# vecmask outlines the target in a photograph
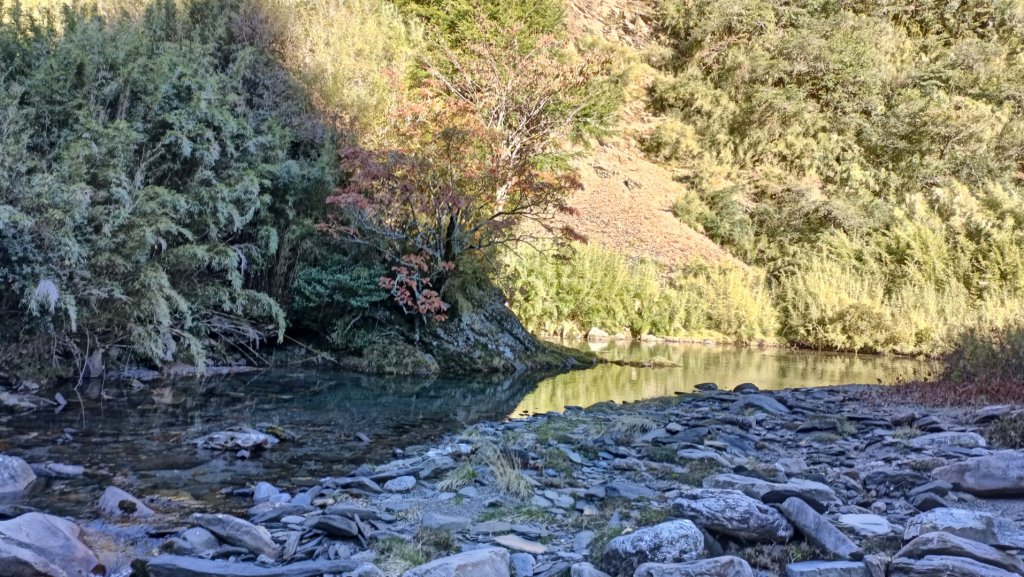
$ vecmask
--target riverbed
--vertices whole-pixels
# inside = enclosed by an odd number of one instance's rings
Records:
[[[39,482],[26,504],[55,513],[80,517],[92,515],[99,492],[113,483],[137,494],[157,496],[222,510],[241,510],[251,502],[224,490],[266,480],[292,485],[310,484],[320,477],[344,474],[361,463],[388,461],[398,448],[432,441],[481,421],[494,421],[607,401],[628,402],[689,392],[699,383],[713,382],[725,390],[749,381],[766,390],[854,383],[871,384],[923,376],[935,370],[932,364],[910,359],[682,344],[644,343],[577,343],[609,359],[637,361],[667,360],[673,367],[645,368],[604,364],[591,369],[545,377],[404,378],[312,371],[275,370],[243,375],[141,384],[124,380],[58,389],[70,403],[60,411],[48,410],[0,419],[0,452],[19,456],[31,463],[57,462],[84,466],[87,473],[80,478]],[[213,430],[269,424],[294,434],[295,438],[249,459],[198,450],[190,441]]]

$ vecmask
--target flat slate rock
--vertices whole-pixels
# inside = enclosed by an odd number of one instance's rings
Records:
[[[798,498],[793,497],[783,503],[779,508],[785,516],[804,536],[806,540],[825,552],[845,560],[862,558],[863,554],[857,545],[822,516],[816,512],[808,505]]]
[[[898,558],[892,561],[889,567],[889,577],[1019,577],[1014,573],[967,558],[947,556],[928,556],[919,560],[904,558]]]
[[[1024,576],[1024,563],[1019,558],[979,542],[967,539],[945,532],[932,532],[919,536],[908,543],[894,556],[898,558],[920,559],[932,555],[960,557],[968,558]]]
[[[509,549],[520,551],[537,555],[544,554],[547,550],[547,546],[540,543],[529,540],[517,535],[511,534],[499,536],[494,539],[495,543]]]
[[[221,560],[210,560],[172,555],[162,555],[157,557],[141,560],[149,577],[319,577],[325,574],[338,574],[354,571],[361,563],[349,560],[323,561],[308,561],[273,567],[265,567],[248,563],[240,563]]]
[[[1024,495],[1024,451],[1000,451],[989,455],[970,459],[935,469],[932,476],[937,480],[948,482],[958,489],[976,496],[989,497],[1011,497]]]
[[[869,570],[863,562],[849,561],[807,561],[787,565],[786,572],[786,577],[871,577]]]

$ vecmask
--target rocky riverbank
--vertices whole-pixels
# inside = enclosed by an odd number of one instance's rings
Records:
[[[1000,406],[974,410],[928,410],[872,403],[870,386],[762,392],[750,385],[725,393],[708,384],[703,392],[621,406],[609,403],[503,423],[479,423],[435,446],[409,446],[390,463],[360,467],[341,476],[281,479],[223,490],[252,499],[252,507],[241,517],[212,513],[187,514],[170,503],[134,497],[115,488],[108,489],[98,508],[121,527],[146,527],[149,540],[136,542],[130,569],[122,547],[99,546],[95,532],[45,514],[7,505],[0,523],[0,567],[17,567],[13,575],[116,575],[290,577],[322,575],[432,577],[602,577],[768,577],[1004,577],[1024,574],[1024,452],[994,449],[985,438],[1023,421],[1014,407]],[[195,441],[198,446],[259,458],[259,451],[274,451],[281,431],[212,434]],[[17,458],[0,459],[0,493],[11,499],[31,484],[34,472]]]

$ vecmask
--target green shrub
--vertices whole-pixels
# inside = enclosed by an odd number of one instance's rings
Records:
[[[298,129],[316,122],[302,111],[302,93],[293,88],[280,66],[257,46],[245,44],[246,33],[264,26],[258,19],[242,22],[232,17],[245,3],[196,0],[181,8],[169,0],[150,3],[139,18],[118,14],[103,16],[83,4],[35,17],[11,4],[0,6],[0,118],[0,290],[0,309],[21,312],[23,322],[4,326],[3,353],[13,363],[30,362],[31,353],[75,360],[99,350],[164,363],[179,359],[203,364],[214,339],[229,347],[283,336],[285,313],[262,282],[276,265],[277,253],[295,220],[276,208],[329,190],[330,180],[319,157],[324,137]]]

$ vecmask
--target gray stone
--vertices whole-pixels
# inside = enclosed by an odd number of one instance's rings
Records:
[[[540,555],[547,551],[547,546],[541,543],[535,542],[514,534],[502,535],[495,538],[494,542],[506,548],[518,551]]]
[[[602,572],[589,563],[575,563],[570,570],[570,577],[611,577],[606,573]]]
[[[277,559],[281,552],[279,546],[274,543],[268,530],[233,516],[222,514],[193,514],[190,518],[192,522],[208,530],[226,543],[243,548],[259,555],[264,555],[273,560]]]
[[[23,460],[17,457],[4,455],[0,455],[0,499],[15,497],[23,493],[35,480],[36,476],[31,467]]]
[[[918,560],[903,558],[899,558],[892,561],[889,566],[889,577],[1015,577],[1015,574],[971,559],[946,556],[928,556]]]
[[[273,567],[267,567],[249,563],[242,563],[220,560],[211,560],[171,555],[163,555],[143,560],[148,577],[319,577],[325,574],[339,574],[357,569],[358,563],[351,560],[325,561],[308,561]]]
[[[38,477],[61,479],[67,479],[76,478],[82,476],[85,472],[84,467],[77,465],[73,465],[58,463],[46,463],[42,464],[33,464],[29,466]]]
[[[276,437],[253,429],[244,429],[239,431],[223,431],[211,433],[195,440],[194,443],[201,449],[232,451],[243,450],[266,449],[276,445],[279,441]]]
[[[752,409],[779,415],[789,414],[790,410],[784,405],[769,395],[761,394],[752,394],[743,397],[735,402],[730,407],[730,411],[734,413],[740,413],[747,409]]]
[[[838,517],[836,523],[839,527],[853,531],[857,535],[864,537],[884,536],[894,532],[894,528],[885,517],[873,514],[843,514]]]
[[[1020,575],[1024,575],[1024,564],[1016,557],[979,542],[967,539],[945,532],[933,532],[919,536],[908,543],[894,556],[898,558],[921,559],[930,555],[961,557],[969,558]]]
[[[355,521],[347,517],[336,515],[322,515],[311,518],[307,523],[310,528],[321,531],[329,536],[344,539],[356,538],[360,535],[359,527]]]
[[[761,500],[771,493],[790,496],[796,496],[806,501],[813,501],[826,507],[839,505],[841,502],[833,489],[825,484],[813,481],[801,479],[791,479],[784,483],[777,483],[731,473],[708,476],[702,483],[705,488],[722,489],[731,489],[740,491],[750,497]],[[781,498],[778,502],[786,500]]]
[[[909,541],[927,533],[938,531],[946,532],[967,539],[998,547],[1020,548],[1024,546],[1024,538],[1019,530],[1007,519],[994,517],[991,513],[951,508],[938,508],[913,517],[907,524],[904,534],[904,540]]]
[[[639,529],[631,533],[614,538],[606,545],[601,558],[601,568],[613,575],[631,575],[641,564],[650,562],[669,563],[697,560],[704,548],[703,533],[689,520],[675,520],[644,528]]]
[[[117,518],[125,517],[130,518],[147,518],[155,515],[154,511],[143,503],[137,498],[117,487],[109,486],[100,497],[98,505],[100,511],[108,517]]]
[[[910,440],[910,445],[915,448],[921,449],[954,447],[959,448],[983,448],[987,446],[985,440],[981,435],[971,432],[937,432],[916,437]]]
[[[745,495],[738,491],[722,489],[695,489],[683,493],[673,503],[673,509],[679,516],[691,520],[699,526],[714,532],[753,542],[770,542],[784,543],[793,536],[793,527],[777,510]]]
[[[469,530],[473,534],[492,534],[508,532],[512,530],[512,524],[504,521],[485,521],[475,525]]]
[[[469,526],[471,522],[470,518],[459,516],[452,516],[431,512],[423,515],[421,522],[422,526],[432,529],[441,529],[454,532],[466,530]]]
[[[925,512],[939,508],[948,508],[949,504],[945,499],[933,493],[922,493],[908,498],[908,502],[918,511]]]
[[[280,489],[269,483],[265,482],[258,482],[253,489],[253,500],[256,504],[270,501],[272,497],[279,495],[281,493]]]
[[[86,577],[94,575],[94,570],[99,564],[97,557],[79,538],[81,530],[76,524],[58,517],[32,512],[0,523],[0,574],[13,577]]]
[[[807,561],[786,565],[786,577],[871,577],[865,564],[861,562],[849,561]]]
[[[406,475],[394,478],[386,482],[383,487],[385,491],[396,493],[405,493],[411,491],[415,488],[417,481],[415,477]]]
[[[627,499],[654,498],[658,495],[656,492],[642,485],[620,480],[615,480],[604,485],[605,497],[619,497]]]
[[[409,570],[404,573],[402,577],[510,577],[509,563],[510,559],[509,553],[506,549],[495,547],[488,547],[442,558]]]
[[[385,577],[385,574],[379,568],[372,564],[364,563],[349,574],[349,577]]]
[[[645,563],[639,566],[632,577],[753,577],[753,572],[747,562],[739,558],[730,556],[723,556],[709,559],[677,564]]]
[[[183,532],[178,538],[187,544],[193,555],[199,555],[217,549],[220,544],[216,537],[211,533],[205,529],[198,527],[193,527]]]
[[[992,497],[1024,496],[1024,451],[1000,451],[986,456],[973,458],[936,469],[933,473],[934,479],[948,482],[958,489],[977,496]]]
[[[514,553],[510,558],[514,576],[516,577],[533,577],[534,573],[534,567],[536,564],[535,558],[528,553]]]
[[[811,543],[823,551],[842,559],[856,559],[863,556],[858,546],[808,505],[798,498],[793,497],[784,502],[780,507],[781,511],[790,522],[799,529],[807,541]]]

